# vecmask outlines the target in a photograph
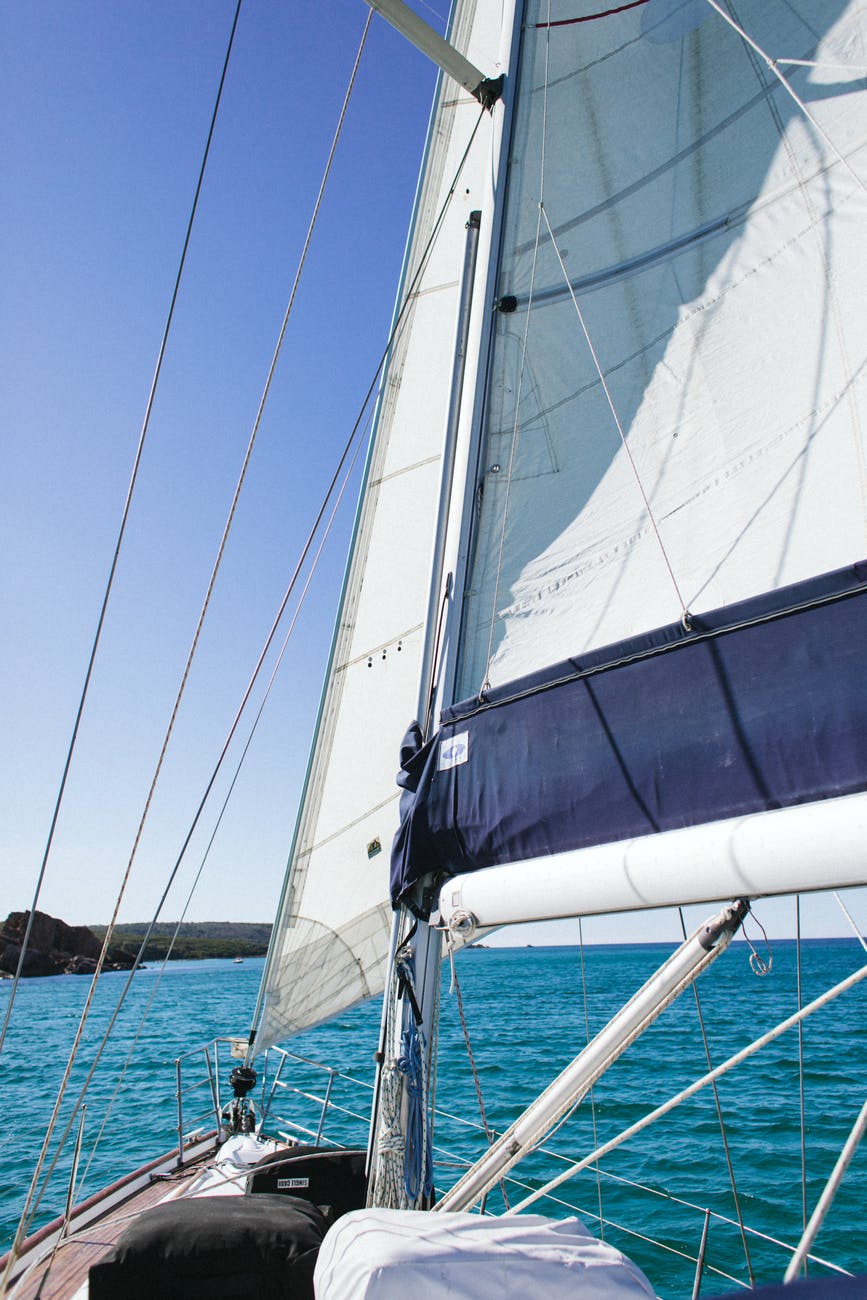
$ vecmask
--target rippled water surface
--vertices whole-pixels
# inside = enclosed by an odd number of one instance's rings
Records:
[[[730,1289],[726,1276],[748,1277],[713,1093],[708,1088],[606,1158],[602,1176],[588,1170],[556,1193],[599,1232],[600,1207],[604,1235],[644,1267],[661,1296],[690,1295],[705,1208],[733,1222],[711,1218],[702,1295]],[[580,1047],[634,991],[667,954],[664,945],[587,948],[585,1001],[580,951],[575,948],[479,949],[460,954],[457,967],[489,1125],[502,1131]],[[83,1195],[169,1148],[176,1139],[175,1057],[219,1035],[246,1033],[263,963],[249,960],[242,965],[217,961],[176,963],[139,974],[88,1091],[81,1168],[87,1168]],[[743,1217],[769,1237],[794,1244],[801,1233],[802,1212],[797,1030],[792,1030],[718,1083],[719,1095]],[[89,983],[83,978],[61,977],[23,982],[3,1059],[5,1113],[0,1211],[4,1248],[12,1235]],[[632,1046],[548,1145],[576,1160],[707,1071],[694,995],[689,991]],[[859,985],[804,1025],[807,1203],[810,1212],[864,1099],[864,985]],[[736,943],[703,977],[699,988],[712,1063],[716,1065],[797,1008],[795,945],[777,943],[772,975],[762,980],[751,973],[746,945]],[[335,1067],[359,1082],[335,1081],[333,1095],[346,1111],[327,1132],[337,1140],[364,1144],[380,1006],[371,1003],[295,1040],[292,1050]],[[456,1178],[461,1160],[482,1150],[483,1140],[465,1121],[479,1121],[478,1102],[446,966],[436,1090],[437,1104],[451,1116],[438,1124],[436,1184],[441,1190]],[[814,1252],[854,1271],[867,1272],[867,1149],[856,1154]],[[804,1002],[861,966],[862,952],[855,943],[812,941],[802,948]],[[103,980],[69,1095],[76,1098],[127,977],[116,973]],[[759,1281],[781,1280],[788,1255],[770,1240],[747,1237],[752,1268]],[[39,1223],[56,1214],[64,1202],[70,1166],[66,1152],[36,1217]],[[519,1165],[514,1178],[529,1189],[563,1165],[539,1152]],[[328,1077],[300,1065],[285,1076],[304,1093],[321,1096]],[[297,1097],[289,1119],[314,1130],[318,1123],[318,1107]],[[186,1099],[186,1120],[193,1119],[200,1092]],[[514,1186],[506,1191],[512,1205],[527,1193]],[[118,1072],[130,1057],[123,1084],[116,1096]],[[158,989],[143,1028],[140,1019]],[[663,1239],[662,1251],[644,1238]]]

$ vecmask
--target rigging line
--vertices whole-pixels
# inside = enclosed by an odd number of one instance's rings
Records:
[[[345,95],[290,297],[164,740],[9,1256],[9,1262],[0,1284],[1,1295],[23,1239],[23,1223],[32,1216],[30,1210],[114,930],[153,798],[230,532],[339,137],[340,136],[372,15],[369,12]],[[171,873],[157,912],[158,916],[183,857],[245,707],[267,650],[275,634],[301,565],[305,559],[314,538],[310,535],[256,669],[178,859]],[[351,444],[348,442],[314,526],[317,530]],[[110,1033],[141,959],[140,950],[106,1033]],[[55,1167],[70,1126],[68,1124],[48,1177]],[[107,1036],[99,1050],[87,1078],[88,1083],[101,1055]],[[351,436],[354,440],[361,418],[357,421]],[[148,928],[144,943],[149,939],[154,922]]]
[[[668,1191],[614,1173],[607,1169],[602,1169],[602,1174],[607,1179],[666,1201],[702,1215],[707,1212],[707,1207],[674,1195]],[[745,1224],[749,1236],[783,1249],[791,1254],[795,1248],[790,1243]],[[830,1271],[846,1275],[848,1270],[811,1252],[810,1259]],[[738,1226],[736,1220],[717,1211],[709,1210],[711,1217],[714,1221],[734,1228]],[[565,1162],[569,1158],[546,1148],[539,1148],[543,1153]],[[511,1184],[531,1190],[531,1185],[520,1182],[514,1175],[514,1170],[508,1179]],[[573,1206],[589,1217],[593,1217],[593,1212]],[[567,1202],[551,1197],[557,1203],[567,1205]]]
[[[211,775],[166,883],[153,918],[149,923],[132,968],[129,973],[99,1046],[79,1092],[38,1196],[31,1207],[36,1185],[47,1151],[83,1028],[81,1023],[55,1105],[19,1225],[19,1232],[23,1236],[25,1222],[32,1220],[55,1169],[76,1114],[82,1103],[132,984],[143,954],[184,858],[249,700],[282,618],[298,577],[317,533],[326,508],[360,425],[360,416],[350,436],[298,561]],[[21,1242],[17,1233],[13,1248],[16,1254]],[[15,1261],[11,1257],[7,1271]],[[4,1292],[0,1282],[0,1296]]]
[[[454,948],[450,936],[448,936],[448,953],[451,971],[451,979],[455,994],[460,1021],[478,1102],[481,1119],[489,1148],[493,1144],[494,1137],[488,1121],[481,1087],[481,1083],[471,1043],[463,1005],[462,993],[454,959]],[[509,1203],[505,1180],[501,1177],[499,1184],[505,1207],[509,1210]],[[480,1213],[484,1213],[487,1193],[482,1199]]]
[[[680,1092],[579,1161],[573,1163],[563,1172],[538,1189],[513,1209],[512,1213],[518,1213],[602,1157],[694,1095],[709,1083],[714,1081],[776,1039],[800,1021],[813,1014],[867,977],[867,965],[864,965],[797,1012],[787,1018]]]
[[[369,10],[333,136],[330,149],[290,292],[289,298],[254,421],[224,528],[166,732],[147,796],[113,914],[106,935],[106,943],[113,930],[119,908],[138,849],[188,680],[221,565],[259,430],[312,239],[337,147],[342,131],[372,17],[373,10]]]
[[[849,923],[858,941],[864,950],[867,951],[867,942],[861,932],[854,919],[840,897],[837,891],[832,891],[833,896]]]
[[[142,1015],[134,1038],[104,1115],[81,1178],[80,1187],[84,1184],[116,1101],[120,1093],[137,1045],[151,1011],[169,960],[197,888],[266,705],[329,536],[364,443],[363,439],[358,441],[354,455],[345,475],[300,595],[253,723],[196,874],[162,962],[150,996]]]
[[[0,1035],[0,1054],[3,1047],[29,943],[31,932],[70,770],[118,564],[154,403],[194,224],[239,18],[242,0],[237,1],[221,73],[175,281],[143,418],[117,537],[68,748],[25,931]]]
[[[715,1081],[711,1084],[727,1168],[734,1202],[736,1217],[740,1233],[751,1287],[755,1288],[755,1278],[748,1245],[745,1225],[742,1213],[729,1143],[718,1090]],[[712,1061],[697,984],[694,982],[692,986],[702,1040],[708,1069],[712,1069]],[[684,941],[687,937],[683,908],[677,907]]]
[[[818,121],[781,71],[776,60],[769,56],[716,0],[705,0],[762,60],[790,96],[818,134],[822,138],[862,192],[867,192],[867,187],[854,170],[849,162],[820,125]]]
[[[520,408],[523,391],[531,316],[533,310],[537,265],[540,245],[541,217],[538,213],[532,257],[529,292],[521,346],[521,356],[517,387],[515,396],[514,415],[499,543],[484,678],[479,694],[483,696],[490,687],[490,670],[506,534],[520,421]],[[541,132],[542,138],[540,164],[539,195],[539,207],[541,212],[545,181],[550,50],[550,30],[546,33]],[[551,0],[547,0],[547,13],[549,17]]]
[[[784,1283],[788,1283],[796,1278],[800,1269],[832,1203],[850,1162],[867,1127],[867,1101],[865,1101],[853,1126],[806,1228],[784,1275]]]
[[[867,72],[867,65],[844,63],[834,63],[823,60],[812,60],[782,57],[778,57],[775,61],[778,65],[787,65],[813,68],[830,71],[838,71],[863,74]]]
[[[153,919],[150,924],[98,1050],[90,1067],[47,1173],[43,1187],[33,1205],[36,1187],[47,1153],[83,1029],[83,1020],[79,1025],[71,1054],[28,1191],[17,1232],[9,1253],[6,1272],[0,1282],[0,1297],[5,1293],[9,1274],[18,1255],[27,1225],[35,1213],[56,1166],[76,1113],[86,1092],[130,988],[144,949],[181,864],[217,777],[288,602],[362,421],[363,416],[377,387],[380,374],[395,340],[402,327],[416,287],[423,274],[454,194],[462,171],[485,113],[482,107],[478,116],[410,285],[400,308],[351,432],[348,438],[279,609],[216,764],[170,874]],[[87,1012],[101,967],[99,963],[83,1017]],[[104,964],[106,946],[104,942],[100,963]],[[261,1006],[261,989],[257,1012]]]
[[[585,1029],[585,1038],[588,1046],[590,1042],[589,1010],[588,1004],[582,919],[579,915],[578,920],[580,961]],[[604,1231],[603,1204],[600,1166],[597,1161],[595,1168],[597,1188],[598,1212],[600,1228],[600,1239],[604,1241]],[[590,1087],[590,1105],[594,1147],[598,1145],[597,1119],[594,1086]]]
[[[805,1093],[804,1062],[804,1046],[803,1023],[798,1024],[798,1063],[800,1142],[802,1221],[802,1230],[806,1230],[807,1220],[807,1189],[806,1144]],[[802,958],[800,893],[795,896],[796,941],[796,985],[797,1005],[799,1010],[803,1004],[802,991]]]
[[[569,279],[555,235],[544,206],[540,205],[551,241],[597,373],[604,392],[626,456],[640,493],[663,559],[681,609],[681,619],[685,629],[690,631],[690,614],[683,597],[646,492],[638,472],[626,435],[619,417],[583,314]]]
[[[587,15],[565,19],[536,23],[531,26],[540,29],[562,27],[593,21],[615,15],[643,6],[649,0],[630,0],[630,2],[612,8]]]

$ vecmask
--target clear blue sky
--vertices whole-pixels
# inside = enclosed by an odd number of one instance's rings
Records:
[[[2,650],[2,772],[0,776],[0,911],[29,906],[113,547],[234,10],[232,0],[38,0],[4,8],[0,24],[2,166],[0,331]],[[75,922],[106,920],[133,838],[262,388],[345,87],[368,11],[361,0],[244,0],[232,63],[108,622],[42,898],[44,908]],[[377,17],[266,417],[184,708],[123,911],[128,920],[150,916],[159,885],[178,848],[387,335],[434,82],[433,70]],[[194,909],[193,917],[268,918],[279,892],[357,491],[353,488],[315,600],[302,620]],[[194,843],[189,867],[201,861],[202,836]]]
[[[232,0],[32,0],[4,7],[0,17],[2,154],[0,350],[0,562],[3,635],[0,639],[0,912],[29,906],[81,686],[169,299],[234,8]],[[126,542],[40,906],[73,922],[105,921],[127,859],[254,415],[346,83],[367,13],[363,0],[246,0]],[[342,144],[201,649],[122,912],[126,920],[150,916],[263,641],[336,456],[353,422],[387,333],[434,81],[433,69],[376,17]],[[355,495],[353,489],[316,593],[303,618],[190,914],[193,919],[268,919],[279,893],[330,633]],[[586,923],[585,938],[674,938],[677,920],[667,916],[648,935],[647,919]],[[164,916],[175,918],[214,820],[207,816]],[[778,933],[791,933],[791,908],[766,904],[760,913]],[[843,932],[827,906],[809,926],[811,933]],[[575,942],[577,922],[555,925],[549,938]],[[538,926],[494,942],[543,941]],[[442,29],[446,1],[422,9]]]

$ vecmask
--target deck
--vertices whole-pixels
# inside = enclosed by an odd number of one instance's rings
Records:
[[[69,1300],[80,1292],[87,1281],[89,1269],[114,1245],[128,1224],[143,1211],[163,1201],[184,1195],[212,1159],[215,1151],[215,1138],[210,1137],[192,1146],[179,1168],[176,1151],[148,1163],[98,1193],[74,1209],[67,1234],[63,1235],[63,1220],[55,1220],[26,1240],[11,1275],[10,1297],[14,1300]],[[0,1277],[6,1268],[7,1256],[0,1260]]]

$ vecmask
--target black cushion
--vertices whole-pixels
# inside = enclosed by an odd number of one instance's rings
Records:
[[[276,1193],[305,1198],[321,1207],[328,1207],[331,1217],[335,1219],[348,1211],[363,1208],[366,1202],[366,1151],[362,1149],[350,1150],[299,1145],[275,1152],[265,1157],[256,1164],[247,1179],[247,1192],[259,1195]]]
[[[183,1198],[147,1209],[126,1229],[111,1252],[89,1270],[90,1300],[227,1300],[313,1300],[313,1270],[327,1223],[322,1211],[306,1200],[280,1195]]]

